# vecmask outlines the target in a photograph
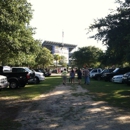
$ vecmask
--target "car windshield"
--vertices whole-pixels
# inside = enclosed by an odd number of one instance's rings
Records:
[[[119,69],[120,68],[117,68],[112,72],[116,73]]]
[[[25,67],[26,72],[32,72],[32,70],[30,70],[30,69],[26,67],[26,69]]]
[[[105,73],[109,71],[106,69],[105,68],[102,72],[102,73],[106,72]]]

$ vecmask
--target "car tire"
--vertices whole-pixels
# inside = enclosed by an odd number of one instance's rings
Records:
[[[18,88],[18,82],[16,80],[12,80],[10,81],[9,82],[9,88],[14,89]]]

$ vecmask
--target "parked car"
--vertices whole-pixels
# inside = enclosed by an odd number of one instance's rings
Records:
[[[126,72],[128,73],[123,74],[122,81],[123,79],[123,83],[127,83],[127,79],[130,74],[130,72]]]
[[[130,73],[127,78],[126,84],[129,85],[130,85]]]
[[[111,81],[114,83],[124,83],[122,82],[123,80],[122,79],[123,75],[116,75],[112,77]]]
[[[49,77],[51,74],[52,73],[48,70],[40,69],[33,69],[37,72],[42,72],[43,73],[45,77]]]
[[[13,69],[10,71],[15,72],[27,72],[28,80],[28,81],[31,80],[35,80],[35,74],[32,70],[27,67],[10,67]]]
[[[111,68],[109,69],[104,69],[101,73],[97,74],[96,73],[94,77],[93,75],[93,79],[98,80],[99,80],[103,79],[104,75],[104,74],[113,72],[115,70]]]
[[[7,81],[7,77],[2,75],[0,75],[0,90],[4,88],[7,88],[9,86],[9,82]]]
[[[100,68],[94,68],[96,69],[92,69],[90,72],[90,78],[94,77],[96,73],[97,74],[98,74],[102,72],[102,69]]]
[[[1,66],[0,66],[0,75],[6,76],[9,83],[9,88],[14,89],[20,87],[25,87],[25,86],[27,83],[29,77],[27,72],[12,72],[11,69],[7,71],[7,69],[5,72],[3,68],[5,67]]]
[[[116,75],[119,75],[124,74],[130,71],[130,67],[126,67],[122,68],[117,68],[112,72],[104,75],[106,76],[103,77],[105,81],[111,81],[112,77]]]
[[[40,82],[45,80],[45,78],[44,74],[40,72],[36,72],[35,70],[31,70],[35,73],[35,79],[34,80],[32,79],[28,80],[28,83],[36,83],[36,84],[40,83]]]

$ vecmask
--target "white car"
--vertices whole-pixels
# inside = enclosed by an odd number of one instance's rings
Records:
[[[112,77],[111,81],[115,83],[122,83],[123,81],[123,75],[116,75]]]
[[[33,79],[35,80],[31,79],[27,82],[32,83],[37,83],[37,84],[41,82],[39,81],[44,81],[45,79],[44,73],[38,72],[34,71],[36,70],[31,70],[35,73],[35,79]]]
[[[96,73],[97,74],[98,74],[102,72],[102,69],[100,68],[94,68],[96,69],[92,69],[90,72],[90,78],[94,77]]]
[[[0,75],[0,91],[2,88],[6,88],[10,85],[9,84],[7,80],[7,77],[2,75]]]

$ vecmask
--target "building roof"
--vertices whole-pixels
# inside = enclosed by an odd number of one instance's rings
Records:
[[[42,44],[42,46],[51,45],[49,46],[55,45],[61,47],[68,47],[70,51],[74,49],[77,45],[65,43],[56,42],[50,41],[44,41]]]

